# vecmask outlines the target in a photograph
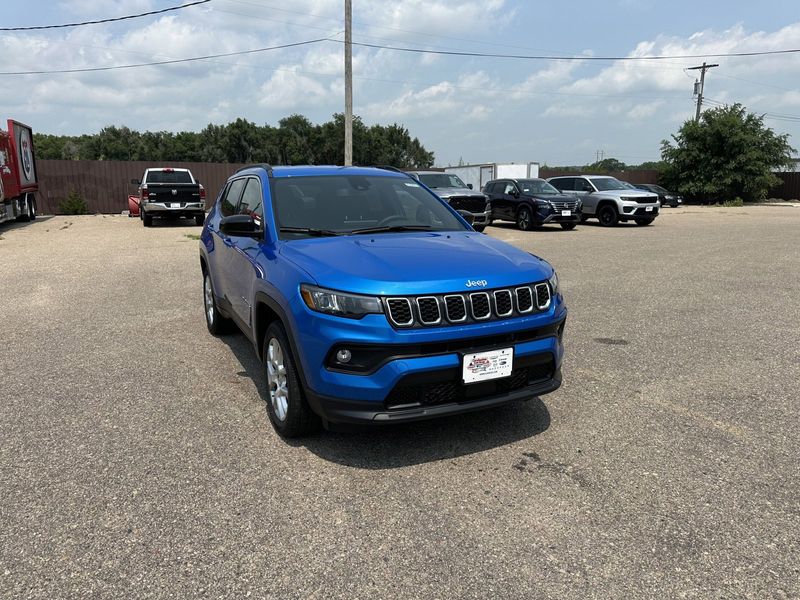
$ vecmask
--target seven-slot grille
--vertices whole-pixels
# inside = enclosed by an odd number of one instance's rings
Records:
[[[452,294],[409,297],[392,297],[384,300],[390,322],[397,327],[431,326],[469,322],[480,322],[524,315],[548,309],[552,299],[550,287],[546,282],[536,284],[485,291]]]

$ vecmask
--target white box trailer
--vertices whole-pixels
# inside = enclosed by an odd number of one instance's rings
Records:
[[[522,179],[527,178],[537,178],[539,174],[539,162],[529,162],[527,163],[489,163],[446,167],[445,172],[456,174],[468,185],[477,190],[482,189],[485,183],[493,179],[506,178]]]

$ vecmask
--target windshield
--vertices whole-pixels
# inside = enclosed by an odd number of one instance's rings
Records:
[[[456,175],[445,173],[438,173],[434,174],[419,174],[419,180],[431,189],[440,188],[465,188],[467,187],[461,179]]]
[[[591,178],[590,180],[599,191],[618,190],[631,189],[622,182],[612,177],[605,177],[601,178]]]
[[[647,188],[648,190],[656,193],[665,194],[670,193],[666,189],[658,185],[648,185]]]
[[[272,179],[272,204],[281,239],[293,239],[315,235],[345,235],[362,230],[396,231],[400,230],[463,231],[467,228],[440,200],[409,178],[353,175],[289,177]]]
[[[560,192],[553,186],[544,180],[542,179],[530,179],[528,180],[518,180],[518,184],[523,194],[559,194]]]
[[[149,171],[147,175],[147,183],[158,184],[189,184],[193,183],[190,173],[187,171],[161,170],[163,171]]]
[[[641,188],[638,188],[629,182],[619,181],[619,183],[623,184],[624,187],[628,189],[635,189],[633,190],[640,189]]]

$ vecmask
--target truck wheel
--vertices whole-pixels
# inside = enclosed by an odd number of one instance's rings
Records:
[[[31,221],[35,220],[37,215],[36,212],[36,207],[35,200],[31,200],[28,207],[29,209],[28,214],[30,222]]]
[[[619,218],[618,212],[614,206],[610,204],[606,204],[599,209],[597,214],[599,222],[603,226],[613,226],[617,225]]]
[[[199,226],[200,226],[204,225],[205,219],[205,215],[203,214],[201,215],[196,215],[195,218],[195,224]]]
[[[153,219],[152,215],[147,215],[147,214],[143,212],[142,215],[142,219],[144,227],[151,227]]]
[[[533,227],[533,222],[532,215],[530,209],[526,206],[522,206],[519,210],[517,214],[517,225],[520,230],[527,231],[531,230]]]
[[[485,227],[485,225],[473,225],[473,229],[477,232],[481,233],[484,231]]]
[[[211,334],[217,336],[231,331],[231,321],[222,315],[219,310],[216,303],[216,297],[210,275],[204,269],[203,285],[204,305],[207,328]]]
[[[560,224],[563,230],[571,230],[575,229],[577,223],[571,222],[568,223],[562,223]]]
[[[646,219],[636,219],[635,221],[637,225],[642,226],[647,226],[653,223],[654,219],[655,218],[648,218]]]
[[[272,322],[267,329],[262,353],[267,385],[267,411],[274,428],[282,437],[289,438],[298,437],[309,433],[318,427],[319,419],[309,406],[304,396],[286,335],[282,325],[278,322]]]

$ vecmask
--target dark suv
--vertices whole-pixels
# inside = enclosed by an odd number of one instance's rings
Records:
[[[410,176],[388,169],[349,167],[272,167],[260,165],[242,168],[229,179],[209,213],[201,236],[200,255],[207,326],[213,335],[235,322],[252,342],[263,367],[269,416],[277,432],[286,437],[301,435],[318,423],[388,423],[405,422],[483,409],[553,391],[561,385],[562,339],[567,311],[553,267],[541,258],[473,230],[459,213]]]
[[[483,191],[489,198],[492,208],[492,220],[514,221],[520,229],[524,230],[550,223],[559,223],[564,230],[573,230],[581,218],[581,201],[573,195],[564,194],[542,179],[496,179],[486,183]]]

